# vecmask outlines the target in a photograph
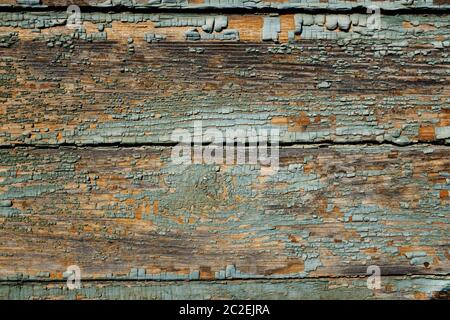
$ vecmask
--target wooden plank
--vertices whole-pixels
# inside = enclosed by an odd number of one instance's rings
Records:
[[[151,300],[158,299],[264,299],[268,300],[285,299],[359,299],[448,299],[448,278],[442,277],[425,277],[382,277],[382,289],[374,291],[368,289],[365,279],[330,278],[301,280],[278,280],[266,281],[262,280],[242,281],[214,281],[166,282],[134,281],[117,283],[113,281],[94,282],[82,282],[82,289],[68,290],[63,283],[41,283],[37,282],[13,283],[0,283],[0,297],[11,299],[143,299]]]
[[[294,278],[365,275],[368,265],[377,264],[384,275],[429,274],[449,274],[449,188],[450,148],[443,146],[411,147],[349,145],[305,148],[284,148],[280,150],[280,169],[272,175],[262,176],[258,165],[200,164],[181,166],[170,162],[170,148],[153,147],[131,148],[64,148],[52,149],[16,148],[0,151],[1,194],[0,275],[2,279],[63,279],[62,274],[69,265],[76,264],[82,269],[84,279],[150,279],[167,280],[202,279]]]
[[[1,30],[7,45],[0,47],[0,144],[4,146],[19,145],[71,145],[168,143],[173,130],[179,128],[192,130],[193,120],[203,120],[204,128],[280,128],[282,143],[338,142],[385,142],[403,145],[421,142],[450,143],[450,70],[448,54],[450,32],[448,15],[382,16],[383,28],[375,34],[366,27],[356,26],[348,32],[317,31],[318,26],[304,26],[300,38],[290,43],[277,44],[261,41],[264,16],[250,15],[227,15],[228,27],[221,32],[204,35],[217,35],[229,30],[238,30],[239,41],[211,40],[185,41],[190,27],[156,27],[155,23],[176,24],[180,21],[190,21],[194,24],[214,16],[170,15],[130,14],[124,18],[142,22],[123,22],[123,14],[86,14],[83,19],[84,33],[78,34],[65,27],[64,13],[31,13],[21,16],[5,13],[0,16]],[[294,15],[282,15],[279,40],[286,41],[288,32],[295,29]],[[61,16],[62,25],[35,30],[36,25],[58,21]],[[161,42],[147,43],[144,38],[150,34],[166,38]],[[335,35],[336,39],[313,39],[322,36]],[[11,27],[22,22],[23,28]],[[308,15],[314,20],[319,15]]]
[[[39,7],[37,8],[67,7],[73,4],[79,5],[81,7],[106,8],[124,8],[175,9],[179,10],[188,9],[201,9],[206,10],[223,9],[286,10],[304,9],[315,10],[319,9],[340,10],[344,11],[348,10],[364,8],[376,6],[385,10],[403,10],[424,9],[428,10],[437,9],[448,9],[450,5],[450,0],[381,0],[377,1],[357,0],[318,0],[314,1],[290,0],[275,0],[271,1],[251,0],[177,0],[170,1],[160,0],[149,1],[147,0],[74,0],[2,0],[0,6],[22,8]]]

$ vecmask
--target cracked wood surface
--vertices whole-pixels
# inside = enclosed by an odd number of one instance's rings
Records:
[[[81,290],[67,290],[64,283],[57,283],[29,282],[14,286],[9,283],[0,283],[0,296],[6,296],[16,299],[169,299],[265,299],[269,300],[284,299],[380,299],[448,299],[448,280],[443,277],[420,277],[416,276],[392,277],[384,277],[383,289],[374,293],[372,290],[367,289],[366,280],[355,278],[329,278],[296,280],[292,279],[288,281],[276,280],[266,281],[268,280],[200,281],[156,282],[152,281],[127,281],[121,282],[113,281],[85,282]]]
[[[51,149],[17,148],[1,151],[1,233],[2,253],[0,264],[3,279],[42,277],[42,271],[51,279],[61,279],[65,266],[72,262],[83,268],[83,278],[156,279],[210,279],[263,277],[278,278],[364,275],[369,264],[378,264],[385,274],[447,274],[449,269],[448,250],[449,181],[450,149],[444,146],[412,147],[379,146],[351,146],[306,147],[286,147],[280,150],[280,171],[270,176],[263,176],[256,165],[175,165],[170,160],[170,148],[149,147],[133,148],[67,148]]]
[[[20,299],[101,298],[123,299],[274,298],[373,299],[394,298],[420,299],[447,298],[449,286],[450,142],[450,116],[449,75],[450,19],[446,9],[449,1],[382,1],[375,4],[391,13],[381,16],[379,29],[370,29],[364,1],[276,2],[153,2],[142,12],[125,12],[136,5],[121,0],[102,4],[115,12],[109,13],[92,2],[74,2],[91,6],[82,16],[81,28],[69,30],[65,1],[3,1],[0,10],[0,298]],[[274,175],[262,175],[260,165],[174,165],[170,160],[170,134],[177,128],[191,130],[195,120],[202,120],[203,128],[277,128],[281,131],[280,168]],[[82,268],[83,289],[67,291],[64,270],[74,263]],[[382,275],[382,290],[368,290],[365,275],[369,265],[379,265]],[[221,8],[254,8],[257,14],[214,11]],[[277,15],[257,10],[270,8],[295,10]],[[215,12],[182,13],[182,8],[207,9]],[[152,8],[173,8],[173,12],[151,13]],[[297,9],[312,9],[306,13],[295,13]],[[313,10],[327,8],[326,13]]]
[[[24,18],[11,14],[4,15],[4,25],[25,22],[29,28],[0,27],[0,31],[7,35],[14,32],[12,43],[0,49],[0,81],[2,85],[0,113],[0,145],[54,145],[67,144],[84,145],[122,143],[129,144],[168,143],[175,128],[192,130],[193,120],[203,120],[204,128],[262,128],[273,126],[280,129],[282,143],[338,142],[385,142],[403,145],[419,142],[449,143],[450,139],[450,68],[448,50],[450,43],[450,16],[407,16],[383,17],[386,28],[381,30],[375,40],[362,24],[347,32],[325,31],[322,36],[340,35],[335,40],[313,39],[321,36],[318,26],[304,26],[300,41],[288,44],[261,43],[261,29],[265,17],[252,15],[227,17],[228,29],[238,30],[240,41],[185,41],[185,34],[190,27],[170,27],[180,21],[187,21],[190,16],[174,15],[162,18],[158,15],[133,15],[140,23],[122,22],[122,14],[84,15],[85,33],[73,34],[72,30],[59,26],[45,28],[39,33],[34,32],[33,25],[47,24],[55,14],[32,14]],[[279,40],[287,40],[287,32],[294,28],[295,15],[282,15]],[[167,40],[147,43],[144,36],[156,33]],[[303,15],[305,21],[314,15]],[[188,20],[195,26],[197,19]]]
[[[175,9],[179,10],[188,9],[202,9],[206,10],[221,9],[247,9],[260,10],[264,9],[281,10],[305,9],[314,10],[321,9],[340,10],[344,11],[347,10],[364,8],[375,6],[388,11],[422,9],[430,10],[435,9],[446,9],[450,8],[450,0],[380,0],[376,1],[360,0],[278,0],[271,1],[251,0],[74,0],[2,0],[0,6],[20,8],[31,8],[36,7],[41,8],[64,7],[75,4],[81,7],[102,8],[124,8]]]

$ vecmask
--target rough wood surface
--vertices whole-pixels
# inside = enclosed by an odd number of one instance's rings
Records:
[[[0,169],[2,180],[1,234],[2,252],[0,263],[3,278],[22,276],[34,278],[44,272],[51,278],[61,278],[66,264],[72,262],[83,268],[83,278],[87,278],[206,279],[266,277],[271,278],[364,275],[369,264],[378,264],[385,275],[410,274],[446,274],[449,269],[448,250],[449,180],[450,152],[448,147],[331,146],[323,148],[283,148],[280,155],[281,167],[275,175],[262,176],[256,165],[222,166],[201,164],[185,166],[175,165],[170,161],[170,148],[69,148],[49,149],[17,148],[2,151]]]
[[[251,9],[255,10],[270,9],[288,10],[301,9],[307,9],[311,10],[315,9],[348,10],[376,6],[388,11],[422,9],[430,10],[437,9],[441,10],[450,8],[450,0],[377,0],[373,1],[365,0],[275,0],[271,1],[251,0],[147,0],[60,0],[2,0],[2,5],[9,7],[31,8],[36,7],[40,8],[65,7],[75,3],[81,7],[108,8],[126,8],[173,9],[183,10],[184,9],[198,9],[211,10],[218,9],[222,10],[227,9]]]
[[[365,1],[234,2],[153,2],[146,9],[134,2],[114,1],[100,5],[81,1],[81,26],[68,29],[67,1],[2,1],[0,8],[0,298],[19,299],[99,298],[180,299],[217,298],[362,299],[404,298],[413,299],[447,298],[450,284],[450,169],[450,19],[447,1],[381,1],[375,3],[383,9],[378,29],[370,28]],[[272,175],[262,175],[260,165],[214,164],[175,165],[171,161],[171,133],[176,129],[192,130],[193,123],[201,120],[204,128],[278,128],[281,134],[280,169]],[[81,267],[83,289],[67,291],[64,272],[73,263]],[[369,264],[381,267],[382,289],[367,289],[366,274]]]
[[[44,28],[40,33],[33,32],[36,19],[45,25],[55,14],[31,14],[25,18],[4,14],[4,23],[9,25],[25,21],[29,28],[0,27],[0,33],[16,32],[17,41],[0,49],[0,72],[2,88],[0,113],[1,145],[37,145],[124,143],[128,144],[167,143],[175,128],[192,129],[192,120],[204,120],[204,128],[250,127],[259,128],[275,126],[281,129],[281,142],[386,142],[404,145],[420,141],[445,143],[450,137],[450,69],[448,51],[450,44],[450,16],[406,16],[382,17],[386,27],[377,33],[381,40],[366,33],[365,27],[347,32],[323,31],[340,37],[333,40],[303,38],[296,43],[286,44],[261,43],[262,16],[228,16],[228,28],[239,31],[240,42],[208,41],[185,41],[185,34],[189,27],[154,27],[163,20],[157,15],[140,15],[141,23],[121,22],[122,14],[84,15],[87,41],[73,35],[71,30],[63,27]],[[283,15],[280,39],[285,38],[294,21],[294,15]],[[146,43],[144,35],[155,32],[168,40],[155,43]],[[190,18],[182,14],[164,17],[172,23]],[[111,27],[102,32],[104,24],[112,19]],[[303,27],[303,37],[307,37],[307,27]],[[129,38],[133,41],[130,53]]]
[[[165,282],[143,281],[127,281],[119,282],[115,281],[85,282],[81,290],[68,290],[64,283],[46,282],[30,282],[17,284],[5,283],[0,283],[0,296],[6,296],[12,299],[152,299],[237,299],[241,300],[252,299],[265,299],[269,300],[284,299],[300,299],[304,300],[315,299],[432,299],[448,299],[448,280],[444,277],[384,277],[383,288],[375,292],[367,288],[366,280],[355,278],[330,278],[297,280],[293,279],[288,281],[278,280],[268,280],[202,281],[169,281]]]

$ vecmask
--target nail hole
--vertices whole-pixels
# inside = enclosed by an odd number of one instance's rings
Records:
[[[427,268],[431,265],[427,262],[424,262],[424,267]]]

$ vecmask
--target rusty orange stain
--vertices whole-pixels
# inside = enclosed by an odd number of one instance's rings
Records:
[[[157,200],[156,199],[153,203],[153,212],[156,216],[158,213],[158,209],[159,201]]]
[[[432,126],[421,125],[419,129],[419,140],[424,141],[433,141],[435,138],[435,128]]]
[[[273,117],[271,121],[272,124],[277,125],[287,125],[289,123],[289,119],[286,117]]]

